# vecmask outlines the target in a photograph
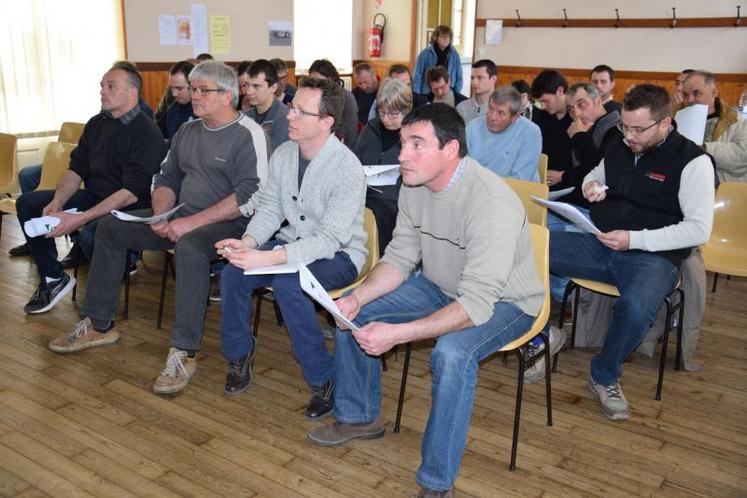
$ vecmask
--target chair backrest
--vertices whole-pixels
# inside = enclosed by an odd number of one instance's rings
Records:
[[[541,153],[538,165],[538,171],[540,182],[541,183],[546,185],[547,179],[548,162],[549,158],[548,155],[544,153]]]
[[[13,193],[18,190],[18,184],[17,175],[18,171],[17,154],[17,138],[15,135],[0,133],[0,194]]]
[[[366,246],[368,253],[365,263],[361,270],[360,275],[366,275],[378,262],[380,258],[379,249],[378,231],[375,217],[372,210],[368,208],[365,208],[364,217],[364,229],[368,236]]]
[[[511,187],[521,200],[527,212],[529,222],[537,225],[546,226],[547,222],[547,208],[533,201],[531,196],[536,196],[547,200],[549,190],[546,183],[533,182],[529,181],[512,178],[503,178],[504,181]]]
[[[41,179],[37,190],[52,190],[56,188],[57,182],[64,172],[69,168],[70,156],[71,152],[75,149],[76,145],[68,143],[52,142],[48,144],[42,165]]]
[[[747,183],[725,182],[720,184],[716,192],[714,208],[714,217],[712,233],[708,244],[722,245],[727,244],[743,248],[747,248],[747,230],[744,220],[744,215],[747,210]]]
[[[547,323],[549,317],[551,304],[550,299],[549,266],[549,230],[545,227],[534,224],[530,224],[532,247],[536,267],[544,286],[545,293],[543,305],[530,330],[522,336],[501,348],[501,351],[510,351],[522,345],[535,336],[544,328]]]
[[[63,122],[58,136],[58,142],[73,144],[77,145],[81,136],[83,132],[84,127],[84,123],[68,122]]]

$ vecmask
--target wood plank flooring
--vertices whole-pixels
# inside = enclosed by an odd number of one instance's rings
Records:
[[[132,287],[129,320],[118,322],[122,335],[118,345],[61,356],[47,350],[46,342],[76,325],[79,308],[67,297],[49,313],[33,316],[21,311],[37,284],[36,269],[28,258],[8,258],[7,249],[23,241],[16,219],[6,215],[0,242],[0,427],[0,496],[37,497],[93,496],[296,497],[410,497],[418,490],[413,477],[420,460],[420,443],[429,408],[428,346],[419,346],[414,351],[401,434],[392,434],[402,363],[391,354],[383,380],[383,415],[389,433],[382,440],[354,442],[340,448],[321,448],[308,442],[306,433],[317,425],[302,417],[309,394],[293,359],[285,330],[277,326],[269,305],[264,311],[253,384],[243,395],[231,398],[221,393],[226,372],[219,345],[219,304],[208,307],[203,350],[198,355],[198,372],[187,391],[167,398],[151,394],[150,384],[164,365],[173,315],[173,281],[169,285],[163,330],[155,329],[162,254],[149,252]],[[747,280],[720,280],[717,294],[709,294],[697,359],[706,364],[699,373],[674,372],[669,361],[661,403],[654,400],[657,360],[636,355],[625,367],[622,383],[632,408],[632,419],[621,423],[607,422],[586,386],[591,350],[561,352],[559,372],[553,378],[554,427],[545,426],[544,385],[529,386],[525,389],[517,472],[508,472],[517,363],[493,358],[482,365],[469,439],[457,485],[459,497],[530,496],[584,496],[747,497],[747,349],[745,345]],[[84,270],[79,298],[86,294]],[[62,255],[67,243],[58,240]]]

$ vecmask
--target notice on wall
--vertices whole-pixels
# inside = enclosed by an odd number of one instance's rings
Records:
[[[181,15],[179,16],[175,16],[176,24],[176,44],[181,45],[192,45],[192,33],[191,16],[185,16]]]
[[[269,23],[269,46],[291,46],[292,42],[292,23],[289,21],[275,21],[271,20]]]
[[[210,46],[212,55],[221,54],[229,54],[231,50],[231,37],[230,16],[224,15],[209,15],[210,27]]]
[[[160,45],[175,45],[177,40],[176,23],[176,16],[172,15],[158,15],[159,33],[159,41]]]
[[[485,45],[500,45],[502,38],[502,20],[492,20],[488,19],[490,20],[486,20],[485,33]]]
[[[207,9],[205,5],[201,4],[191,4],[192,35],[193,55],[195,58],[200,54],[208,52],[208,24]]]

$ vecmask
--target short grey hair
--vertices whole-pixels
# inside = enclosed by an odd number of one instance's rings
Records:
[[[230,91],[232,96],[231,102],[234,108],[238,105],[238,78],[233,68],[217,60],[207,60],[195,66],[189,75],[189,82],[204,79],[215,82],[219,89],[225,91]]]
[[[412,88],[396,78],[387,78],[382,82],[377,95],[377,107],[380,109],[394,110],[399,111],[406,115],[412,110],[413,101]]]
[[[569,88],[568,93],[572,98],[579,89],[584,90],[593,101],[600,97],[597,88],[593,84],[586,82],[580,82],[574,84]]]
[[[716,82],[715,75],[711,72],[703,70],[697,70],[690,72],[685,80],[685,82],[694,76],[701,76],[704,80],[705,84],[710,87],[715,87]]]
[[[495,89],[490,96],[490,101],[496,104],[509,104],[509,108],[511,115],[515,115],[519,113],[522,108],[521,103],[521,95],[513,86],[507,85],[505,86],[501,86]]]

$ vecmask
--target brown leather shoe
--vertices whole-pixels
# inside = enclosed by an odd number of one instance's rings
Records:
[[[94,329],[90,319],[86,317],[80,322],[72,332],[62,335],[51,341],[48,345],[49,349],[57,353],[68,353],[80,351],[89,348],[97,346],[112,344],[118,341],[119,337],[119,333],[115,326],[110,330],[105,333],[98,332]]]
[[[455,498],[456,495],[454,485],[451,489],[444,491],[437,491],[428,489],[421,486],[416,498]]]
[[[309,433],[309,439],[320,445],[327,446],[334,446],[342,444],[354,439],[376,439],[384,436],[385,432],[385,428],[379,418],[372,422],[366,423],[354,424],[337,422],[315,429]]]

